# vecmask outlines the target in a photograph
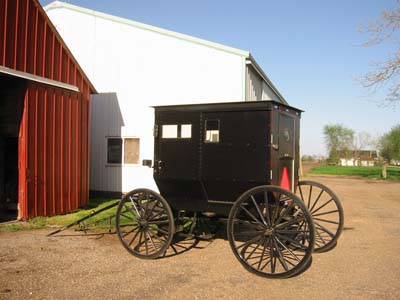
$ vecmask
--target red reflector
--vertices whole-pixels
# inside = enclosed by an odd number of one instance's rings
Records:
[[[281,179],[280,186],[281,187],[284,189],[290,190],[290,181],[289,179],[288,168],[283,166]]]

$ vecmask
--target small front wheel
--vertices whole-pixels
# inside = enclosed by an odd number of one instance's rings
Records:
[[[137,257],[145,259],[154,259],[165,253],[171,242],[175,232],[174,219],[170,206],[162,196],[152,190],[144,189],[137,189],[128,193],[120,202],[117,209],[116,220],[116,228],[117,234],[121,242],[128,252]]]
[[[227,233],[231,248],[237,258],[246,269],[261,276],[272,278],[287,278],[302,272],[310,261],[314,245],[314,225],[310,213],[302,201],[295,195],[289,191],[276,186],[260,186],[251,189],[242,194],[233,205],[229,215]]]

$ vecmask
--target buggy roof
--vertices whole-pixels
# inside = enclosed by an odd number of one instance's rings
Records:
[[[199,104],[190,104],[174,105],[152,106],[157,111],[186,112],[190,111],[194,112],[213,111],[237,111],[266,110],[276,110],[278,109],[293,113],[300,115],[303,111],[297,108],[275,101],[256,101],[234,102],[203,103]]]

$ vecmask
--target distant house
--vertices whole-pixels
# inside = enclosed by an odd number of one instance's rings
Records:
[[[376,150],[359,150],[357,151],[339,151],[340,163],[341,166],[374,166],[377,164],[378,160],[378,155]]]
[[[153,139],[154,111],[150,106],[212,102],[224,102],[270,100],[286,103],[283,97],[265,74],[250,52],[164,29],[80,7],[59,1],[56,1],[45,7],[46,12],[99,92],[104,94],[96,95],[91,98],[90,118],[90,190],[102,192],[126,192],[136,187],[145,187],[156,189],[152,176],[152,169],[148,167],[153,159]]]

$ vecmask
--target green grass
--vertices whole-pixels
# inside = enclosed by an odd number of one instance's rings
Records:
[[[320,166],[314,168],[309,171],[309,173],[314,174],[340,175],[347,176],[358,176],[368,178],[376,178],[381,179],[382,167],[364,167],[342,166]],[[400,167],[387,167],[387,180],[400,180]]]
[[[39,229],[47,227],[64,227],[90,214],[95,211],[112,204],[119,200],[115,199],[91,199],[87,208],[78,210],[74,212],[66,214],[49,217],[38,217],[30,219],[26,221],[4,224],[0,224],[0,231],[15,231],[24,230]],[[108,228],[110,223],[108,219],[101,221],[101,219],[108,218],[116,213],[117,206],[102,212],[86,220],[85,223],[86,224],[94,222],[98,222],[96,225],[97,228]],[[112,226],[115,226],[115,217],[112,220]]]

